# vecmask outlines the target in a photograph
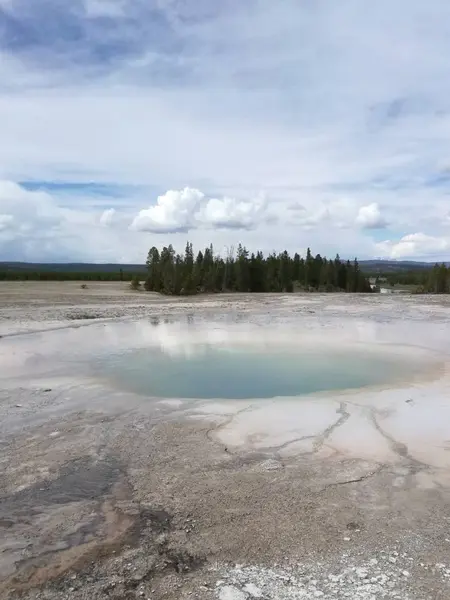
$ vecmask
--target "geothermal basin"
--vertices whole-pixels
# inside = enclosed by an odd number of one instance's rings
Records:
[[[7,284],[0,291],[2,310],[0,349],[1,380],[0,403],[1,496],[0,507],[0,597],[59,598],[62,593],[82,598],[138,597],[248,599],[254,597],[305,598],[445,598],[449,593],[449,552],[450,428],[448,301],[435,298],[326,295],[278,295],[214,297],[186,301],[136,293],[106,283],[82,292],[69,284],[33,286]]]

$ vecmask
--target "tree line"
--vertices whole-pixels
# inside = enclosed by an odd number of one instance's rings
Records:
[[[388,273],[384,274],[380,273],[378,277],[384,277],[391,286],[398,284],[410,286],[415,286],[415,293],[450,294],[450,265],[448,266],[444,263],[441,264],[436,264],[431,268],[416,270],[418,269],[396,273]]]
[[[146,264],[148,273],[145,283],[145,290],[172,295],[190,295],[199,293],[224,292],[291,292],[303,290],[308,291],[366,293],[372,291],[368,281],[361,271],[357,259],[353,261],[342,261],[338,255],[333,259],[328,259],[318,254],[313,256],[309,247],[304,258],[296,252],[293,257],[286,251],[265,256],[262,252],[250,253],[246,247],[239,244],[236,251],[230,249],[225,257],[215,254],[212,245],[199,252],[195,255],[192,244],[187,242],[184,254],[176,253],[172,244],[159,250],[154,246],[149,250]]]
[[[140,282],[146,278],[145,288],[169,294],[193,294],[201,292],[242,291],[292,291],[299,290],[322,291],[368,291],[368,278],[378,278],[382,279],[381,288],[398,285],[408,287],[412,293],[445,294],[450,293],[450,264],[443,264],[407,270],[389,271],[366,269],[366,265],[360,266],[357,261],[343,261],[337,256],[333,261],[316,254],[314,258],[309,250],[303,259],[297,253],[292,257],[286,252],[264,256],[259,252],[251,255],[245,247],[239,246],[236,253],[231,249],[225,257],[214,256],[212,245],[194,256],[192,245],[188,243],[183,256],[177,255],[171,245],[160,251],[153,246],[148,255],[147,265],[88,264],[0,263],[0,280],[63,281],[116,281],[133,282],[137,290],[140,286]]]
[[[100,270],[96,271],[70,270],[49,270],[44,267],[28,268],[0,267],[0,281],[91,281],[132,281],[133,277],[140,276],[145,277],[145,266],[138,272],[125,271],[119,268],[117,271],[104,271]]]

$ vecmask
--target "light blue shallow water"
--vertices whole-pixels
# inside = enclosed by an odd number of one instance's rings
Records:
[[[109,380],[119,387],[140,394],[165,398],[219,398],[234,399],[267,398],[279,396],[295,396],[330,390],[352,389],[411,378],[418,366],[389,352],[385,358],[381,352],[359,351],[333,351],[327,350],[307,351],[300,349],[275,349],[268,351],[246,347],[226,348],[205,345],[188,354],[169,354],[158,348],[142,348],[96,357],[91,364],[92,373]]]
[[[309,328],[296,318],[292,323],[262,325],[239,319],[228,322],[200,319],[180,319],[172,321],[123,321],[71,328],[3,340],[1,358],[9,377],[21,376],[88,377],[122,390],[134,392],[149,398],[245,399],[300,396],[316,392],[359,388],[383,384],[408,383],[437,363],[438,356],[418,347],[393,344],[391,339],[386,343],[378,325],[359,321],[352,330],[349,323],[318,324]]]

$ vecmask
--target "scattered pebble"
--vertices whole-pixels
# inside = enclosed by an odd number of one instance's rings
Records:
[[[251,597],[256,598],[261,598],[263,595],[261,589],[254,584],[253,583],[249,583],[244,586],[244,591],[248,593]]]
[[[405,553],[400,555],[397,551],[379,552],[368,560],[362,561],[357,559],[351,560],[346,552],[342,557],[340,564],[331,566],[319,563],[308,565],[298,563],[296,567],[272,567],[236,565],[232,567],[218,568],[221,577],[216,583],[214,594],[218,600],[251,600],[255,599],[294,600],[311,600],[318,598],[325,600],[377,600],[382,598],[386,600],[413,600],[408,591],[414,582],[414,577],[405,567],[411,565],[415,561]],[[450,568],[444,564],[428,565],[424,563],[417,563],[417,568],[425,570],[432,568],[438,572],[444,582],[448,583],[450,576]]]
[[[233,586],[228,585],[221,588],[219,592],[219,600],[246,600],[247,596],[244,592]]]

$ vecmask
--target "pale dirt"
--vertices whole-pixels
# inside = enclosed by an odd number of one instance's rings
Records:
[[[13,353],[29,345],[29,353],[38,352],[50,333],[20,334],[69,327],[90,327],[92,323],[120,319],[173,320],[190,315],[208,322],[209,318],[248,321],[260,326],[290,322],[332,333],[340,322],[342,339],[370,342],[382,332],[383,341],[396,341],[438,351],[447,365],[450,299],[429,297],[235,295],[188,299],[165,299],[153,294],[131,292],[125,285],[95,283],[82,290],[79,283],[0,283],[0,561],[0,598],[49,599],[128,599],[141,598],[247,600],[252,598],[377,600],[384,597],[405,600],[449,599],[450,593],[450,465],[446,460],[450,435],[447,412],[450,399],[445,369],[436,379],[396,389],[363,393],[364,398],[324,398],[336,416],[317,429],[314,418],[310,445],[308,432],[295,442],[303,423],[296,407],[287,420],[256,405],[253,415],[230,403],[153,402],[76,377],[31,376],[25,363],[21,375],[12,377]],[[288,403],[280,403],[279,411],[290,410]]]

